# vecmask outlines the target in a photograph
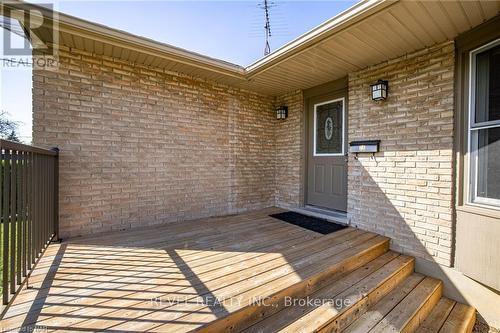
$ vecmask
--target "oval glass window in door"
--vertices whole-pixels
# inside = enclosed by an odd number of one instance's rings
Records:
[[[344,146],[343,137],[344,99],[340,99],[314,105],[314,131],[315,135],[314,140],[314,155],[342,155]]]

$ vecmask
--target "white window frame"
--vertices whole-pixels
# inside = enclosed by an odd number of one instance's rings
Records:
[[[472,148],[478,146],[478,137],[477,133],[481,130],[492,128],[500,128],[500,120],[488,121],[477,123],[475,118],[476,114],[475,110],[476,70],[476,58],[477,54],[492,48],[500,44],[500,38],[495,40],[470,51],[469,56],[469,69],[468,124],[468,145],[469,163],[468,168],[469,188],[467,198],[467,203],[473,205],[486,207],[500,209],[500,199],[480,197],[477,195],[478,163],[478,159],[477,148]]]
[[[345,126],[346,122],[345,115],[345,97],[341,97],[343,98],[339,98],[319,103],[314,104],[314,112],[313,131],[314,135],[313,136],[313,156],[345,156]],[[323,105],[332,103],[342,101],[342,149],[341,153],[316,153],[316,144],[317,138],[316,140],[317,130],[317,107]]]

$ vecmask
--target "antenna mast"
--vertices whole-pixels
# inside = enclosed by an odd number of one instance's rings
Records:
[[[271,34],[271,29],[269,17],[269,7],[268,0],[264,0],[263,8],[265,12],[265,27],[264,25],[265,31],[265,43],[264,56],[268,55],[270,52],[270,48],[269,41]]]

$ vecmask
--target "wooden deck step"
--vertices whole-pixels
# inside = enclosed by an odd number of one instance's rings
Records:
[[[442,297],[434,308],[429,315],[419,327],[418,326],[417,332],[424,333],[439,332],[439,331],[455,306],[456,302],[447,298]]]
[[[328,235],[320,234],[268,217],[278,209],[267,210],[230,217],[204,219],[195,223],[168,225],[70,240],[60,244],[50,244],[30,278],[30,289],[23,289],[1,321],[0,330],[29,331],[36,325],[52,331],[69,331],[149,332],[174,333],[194,331],[215,332],[271,332],[282,331],[299,332],[322,331],[370,332],[405,331],[434,332],[470,332],[475,319],[475,309],[441,297],[441,282],[413,272],[415,259],[389,251],[389,238],[354,228],[347,228]]]
[[[445,332],[454,333],[468,333],[472,331],[476,318],[476,312],[473,307],[459,303],[445,297],[442,297],[438,303],[424,321],[418,328],[416,332],[421,333]]]
[[[394,307],[402,301],[425,277],[417,273],[413,273],[400,283],[400,284],[373,306],[346,329],[343,332],[368,332],[372,329],[386,316],[391,312]]]
[[[428,315],[441,297],[442,293],[442,281],[428,277],[426,277],[380,321],[369,331],[374,333],[391,332],[413,332]]]
[[[344,332],[413,332],[418,326],[429,314],[441,297],[442,289],[442,282],[438,280],[413,273],[398,286],[373,306],[362,316],[348,327]]]
[[[241,293],[237,296],[240,303],[226,305],[227,314],[218,320],[213,321],[202,327],[198,327],[196,331],[211,332],[237,332],[250,326],[259,321],[264,317],[269,316],[283,308],[286,298],[298,298],[307,296],[349,272],[357,270],[362,266],[376,259],[380,261],[393,259],[397,255],[393,253],[388,253],[388,238],[376,236],[342,252],[332,255],[328,255],[329,249],[308,257],[303,266],[294,265],[295,270],[288,274],[276,275],[275,279],[258,285],[254,288]],[[165,332],[166,327],[159,326],[154,331]],[[183,320],[189,320],[187,315]],[[356,241],[361,238],[357,235]]]
[[[187,332],[192,330],[225,331],[239,330],[258,320],[262,311],[270,311],[271,307],[257,301],[262,300],[278,305],[287,295],[307,295],[347,271],[355,269],[387,252],[389,245],[389,239],[372,233],[347,228],[332,234],[323,236],[317,239],[311,239],[296,246],[276,252],[262,252],[257,258],[251,253],[243,252],[227,260],[217,261],[214,265],[188,266],[179,263],[175,271],[162,276],[166,284],[160,282],[151,288],[132,290],[133,283],[125,289],[113,287],[113,300],[105,301],[93,298],[94,293],[100,293],[108,284],[95,285],[85,293],[92,293],[91,298],[80,301],[79,305],[85,302],[85,307],[72,310],[71,317],[49,317],[42,322],[48,326],[61,327],[70,326],[76,330],[103,330],[112,326],[115,331]],[[51,305],[43,309],[53,314],[64,310],[63,306]],[[152,297],[159,297],[163,300],[174,300],[174,302],[166,301],[152,307],[150,306]],[[226,300],[222,306],[211,304],[210,299]],[[175,259],[178,255],[177,251],[166,251],[171,259]],[[122,303],[121,307],[113,306],[118,298]],[[185,271],[182,267],[188,267],[190,271]],[[179,297],[182,302],[175,302]],[[116,318],[128,318],[123,320]]]
[[[245,332],[302,332],[325,331],[339,331],[365,312],[370,305],[375,303],[414,271],[414,258],[397,254],[393,252],[389,252],[350,272],[306,298],[300,299],[291,299],[282,310],[266,318],[246,329]]]

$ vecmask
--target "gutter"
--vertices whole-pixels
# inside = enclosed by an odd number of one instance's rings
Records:
[[[68,15],[53,11],[60,31],[112,45],[139,51],[155,57],[161,57],[202,69],[206,69],[220,74],[247,81],[258,74],[279,64],[284,61],[305,51],[325,39],[341,31],[353,26],[367,18],[394,4],[400,0],[363,0],[358,3],[304,34],[268,55],[245,67],[190,51],[164,43],[158,42],[148,38],[140,36]],[[19,0],[11,0],[3,5],[12,8],[28,5],[41,13],[48,12],[46,8]]]
[[[201,54],[160,42],[144,37],[135,35],[116,29],[70,16],[65,14],[59,14],[59,27],[61,31],[69,32],[73,34],[85,36],[91,36],[95,40],[102,41],[108,39],[114,41],[113,45],[120,44],[120,46],[130,45],[143,51],[143,48],[154,50],[158,57],[158,52],[174,58],[176,61],[183,62],[194,65],[198,67],[200,65],[212,67],[235,74],[243,75],[245,71],[244,67],[218,59],[206,56]]]
[[[81,19],[73,16],[50,10],[41,6],[20,0],[10,0],[1,5],[14,9],[29,6],[35,10],[30,14],[35,16],[38,10],[40,17],[54,17],[53,21],[57,25],[60,32],[65,32],[82,37],[88,38],[108,44],[147,53],[158,58],[159,54],[164,57],[177,62],[191,65],[199,68],[208,69],[218,73],[232,76],[240,79],[244,79],[245,70],[244,67],[225,61],[207,56],[144,37],[135,35],[121,30],[108,27],[104,25]]]

